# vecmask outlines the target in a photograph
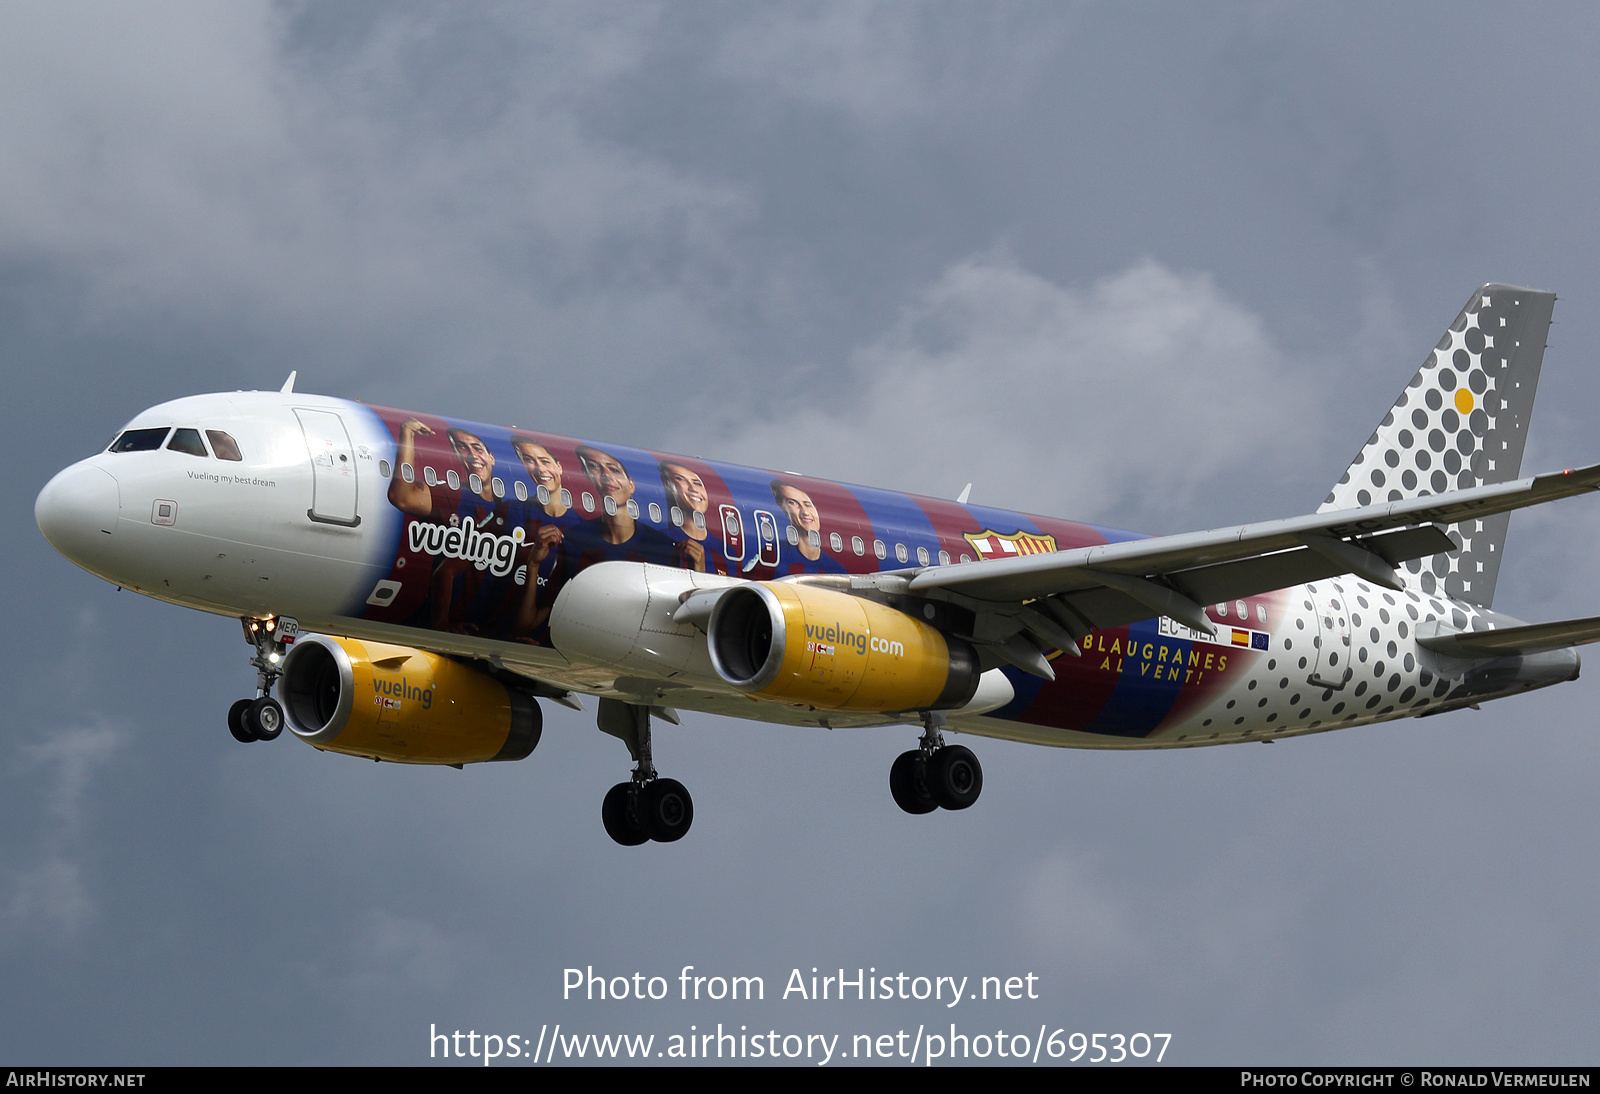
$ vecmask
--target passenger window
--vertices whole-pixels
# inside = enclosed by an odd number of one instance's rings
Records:
[[[514,483],[514,493],[518,501],[526,502],[528,498],[528,493],[526,484],[519,480]]]
[[[403,463],[401,466],[401,476],[404,482],[412,484],[415,480],[415,473],[413,465],[409,463]]]
[[[570,509],[573,502],[572,496],[569,490],[563,487],[560,493],[561,502],[563,506]],[[540,489],[545,492],[546,497],[549,494],[547,488],[541,487]],[[592,501],[588,507],[592,512]]]
[[[626,509],[627,513],[631,518],[638,519],[640,512],[640,508],[636,501],[630,498],[626,503]],[[614,501],[611,506],[614,510]]]
[[[692,513],[693,524],[697,530],[704,531],[706,527],[705,516],[703,512],[697,510]]]
[[[671,507],[669,515],[671,524],[676,527],[681,527],[683,523],[683,512],[680,507],[675,505]]]
[[[494,497],[498,499],[504,498],[505,494],[505,486],[503,480],[497,476],[491,478],[491,488]]]
[[[843,548],[843,543],[841,535],[838,532],[830,533],[830,544],[833,551],[838,552],[842,552]]]
[[[117,453],[154,450],[159,449],[169,432],[169,427],[129,430],[124,432],[110,447],[110,452]]]
[[[1242,620],[1248,620],[1248,608],[1245,602],[1241,600],[1236,602],[1235,606],[1238,616]]]
[[[242,454],[236,442],[228,433],[218,430],[206,430],[206,436],[210,441],[215,456],[220,460],[239,462],[243,459]],[[386,478],[389,472],[384,472]]]
[[[960,562],[964,564],[970,563],[972,561],[970,556],[966,553],[960,554]]]
[[[786,539],[791,546],[798,546],[799,542],[799,536],[798,531],[791,523],[786,530]]]
[[[483,488],[483,483],[480,476],[475,473],[470,473],[468,479],[469,489],[474,494],[481,495]]]
[[[808,538],[810,545],[814,548],[820,549],[821,545],[821,536],[819,531],[813,529],[808,532]]]
[[[1266,624],[1268,619],[1267,610],[1264,605],[1257,605],[1257,616],[1259,623]]]
[[[857,556],[862,556],[865,552],[864,540],[858,536],[853,536],[851,541],[852,549]]]
[[[551,495],[547,487],[541,485],[536,487],[535,495],[540,505],[548,505],[551,499]],[[563,504],[570,507],[570,497],[567,491],[563,490],[562,493]]]
[[[423,474],[425,484],[430,487],[437,486],[439,481],[435,470],[430,466],[425,466]]]
[[[650,502],[649,509],[650,519],[652,523],[660,524],[662,521],[662,511],[660,505],[655,502]]]
[[[380,476],[386,479],[390,478],[392,469],[390,463],[386,460],[379,460],[379,468]]]
[[[175,431],[167,446],[168,450],[205,458],[209,455],[197,429],[189,428],[180,428]]]
[[[930,556],[926,547],[919,547],[917,550],[917,557],[919,565],[924,566],[928,566],[930,561]]]
[[[877,558],[881,560],[886,559],[887,555],[887,550],[885,544],[880,540],[875,539],[873,544],[874,552]]]
[[[895,550],[896,557],[899,562],[904,563],[909,560],[908,550],[904,544],[897,544]]]
[[[449,469],[446,474],[446,480],[448,485],[451,490],[460,490],[460,478],[457,472],[453,469]]]
[[[603,498],[602,503],[604,511],[607,516],[616,516],[618,510],[615,499],[608,495]]]
[[[592,513],[595,509],[595,501],[592,495],[586,491],[581,496],[582,506],[585,511]]]
[[[951,564],[951,556],[946,550],[940,550],[938,554],[939,562],[940,565],[947,565]]]

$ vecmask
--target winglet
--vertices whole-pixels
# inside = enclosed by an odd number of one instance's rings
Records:
[[[956,500],[958,504],[966,504],[973,484],[969,482],[963,489]]]
[[[298,370],[292,370],[279,392],[286,394],[293,392]]]

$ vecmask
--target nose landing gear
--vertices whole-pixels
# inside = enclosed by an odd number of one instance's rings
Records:
[[[602,801],[602,821],[608,835],[622,846],[636,846],[648,841],[673,842],[686,835],[693,822],[693,801],[687,789],[677,780],[658,777],[652,761],[650,721],[651,708],[611,699],[601,699],[598,719],[599,729],[623,740],[636,764],[630,780],[613,786]],[[671,716],[665,708],[654,708],[665,716]]]
[[[281,705],[270,693],[279,675],[286,646],[293,641],[298,629],[296,620],[272,617],[261,619],[245,617],[241,619],[247,641],[255,647],[256,652],[249,662],[257,671],[257,697],[237,700],[229,709],[227,723],[231,735],[241,743],[275,740],[281,733],[285,722]]]
[[[901,754],[892,765],[889,778],[891,794],[902,810],[913,815],[927,814],[938,808],[957,810],[968,808],[977,801],[982,789],[982,767],[973,752],[963,746],[946,746],[939,730],[945,720],[941,713],[929,712],[924,715],[924,732],[917,748]]]
[[[228,727],[233,737],[242,743],[273,740],[282,733],[284,717],[280,704],[270,696],[263,695],[253,699],[240,699],[231,706],[228,715]]]

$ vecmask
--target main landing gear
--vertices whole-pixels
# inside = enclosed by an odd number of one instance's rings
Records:
[[[229,732],[240,743],[275,740],[281,733],[284,725],[284,714],[280,704],[270,693],[279,675],[287,641],[291,643],[297,629],[292,622],[275,618],[255,619],[244,617],[241,621],[247,641],[255,647],[256,652],[249,663],[257,669],[257,697],[239,699],[230,707],[227,718]]]
[[[889,779],[890,789],[896,803],[907,813],[921,815],[938,809],[957,810],[968,808],[977,801],[982,789],[982,767],[973,752],[963,746],[944,744],[940,729],[945,720],[941,713],[929,712],[924,715],[924,731],[918,748],[902,753],[892,764]]]
[[[651,708],[611,699],[600,699],[598,725],[601,730],[622,739],[636,763],[630,780],[613,786],[602,801],[602,820],[607,833],[617,844],[635,847],[648,841],[673,842],[684,837],[693,823],[693,801],[687,789],[676,780],[658,777],[652,761],[650,720]],[[671,713],[663,708],[654,708],[673,721]]]

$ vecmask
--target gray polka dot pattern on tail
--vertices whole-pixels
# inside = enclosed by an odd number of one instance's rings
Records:
[[[1555,294],[1491,283],[1475,292],[1324,502],[1318,512],[1371,505],[1510,481],[1519,475]],[[1407,585],[1425,594],[1439,594],[1487,607],[1491,605],[1510,514],[1449,525],[1446,530],[1458,550],[1407,563],[1401,571]]]

